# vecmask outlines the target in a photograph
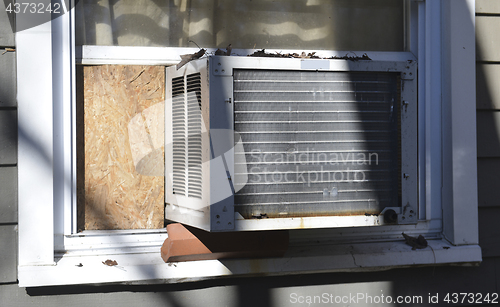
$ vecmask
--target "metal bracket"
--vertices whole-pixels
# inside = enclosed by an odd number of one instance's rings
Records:
[[[398,224],[409,224],[416,223],[417,221],[417,211],[408,203],[407,205],[402,208],[402,213],[398,215]]]
[[[385,208],[380,214],[383,218],[384,224],[414,224],[418,221],[417,217],[417,213],[415,209],[408,203],[407,205],[402,208],[400,207],[389,207]]]
[[[234,207],[229,204],[223,201],[218,203],[211,206],[211,231],[229,231],[234,230]]]
[[[226,76],[231,76],[232,74],[232,69],[226,69],[222,63],[224,62],[220,61],[219,62],[216,58],[212,60],[212,71],[213,75]]]
[[[402,71],[401,76],[402,80],[413,80],[415,77],[416,71],[415,69],[416,61],[412,60],[408,60],[406,64],[405,70]]]

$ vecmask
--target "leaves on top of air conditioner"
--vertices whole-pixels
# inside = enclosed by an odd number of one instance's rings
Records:
[[[349,53],[341,57],[337,56],[333,56],[328,58],[323,58],[316,55],[316,52],[311,52],[306,54],[306,52],[302,52],[301,54],[295,53],[282,53],[278,52],[272,53],[268,53],[264,50],[266,49],[256,50],[253,54],[247,55],[253,57],[268,57],[291,58],[315,59],[339,59],[355,61],[362,60],[372,60],[365,52],[362,56],[359,56],[354,53],[354,55],[350,56]]]
[[[181,62],[178,63],[176,67],[178,71],[178,69],[179,69],[189,62],[200,58],[205,54],[206,50],[207,49],[200,49],[199,51],[193,54],[180,55],[181,59]]]

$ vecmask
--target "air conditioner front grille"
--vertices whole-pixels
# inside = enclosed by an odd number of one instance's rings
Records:
[[[202,185],[201,181],[202,175],[201,131],[202,126],[201,107],[201,77],[200,73],[196,73],[181,77],[172,78],[172,102],[173,156],[173,191],[175,194],[198,198],[202,198]]]
[[[235,174],[235,184],[245,186],[235,195],[235,209],[246,218],[258,216],[281,217],[329,215],[376,214],[386,207],[398,206],[398,160],[399,133],[398,124],[398,73],[360,72],[332,72],[253,70],[234,70],[234,127],[241,137],[245,152],[246,162],[246,170]]]

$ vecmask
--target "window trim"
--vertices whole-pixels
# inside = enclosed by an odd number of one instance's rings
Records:
[[[105,232],[81,235],[76,234],[76,225],[57,221],[74,221],[75,185],[76,181],[74,132],[75,76],[75,53],[72,23],[74,11],[39,26],[16,33],[18,101],[19,239],[19,283],[20,287],[71,284],[129,282],[176,282],[226,276],[250,276],[256,273],[269,275],[393,268],[415,265],[450,263],[474,264],[481,261],[481,251],[478,245],[476,163],[475,90],[475,71],[474,0],[444,1],[411,1],[413,19],[419,18],[418,27],[411,27],[410,52],[418,55],[419,63],[419,200],[423,221],[416,225],[379,226],[377,242],[368,242],[374,239],[373,228],[361,228],[291,231],[291,246],[284,258],[274,259],[207,261],[165,264],[159,256],[159,247],[166,236],[165,231]],[[413,251],[399,239],[402,231],[411,234],[425,234],[432,249]],[[101,262],[112,258],[120,264],[116,267],[106,267]],[[129,238],[140,238],[147,243],[140,246],[128,243]],[[103,249],[89,250],[89,246],[107,241]],[[301,256],[296,251],[306,245],[308,252]],[[317,245],[310,245],[311,238],[317,239]],[[18,22],[30,16],[18,15]],[[78,271],[80,263],[84,266],[86,272]],[[260,270],[256,272],[254,262],[258,262]],[[187,50],[177,48],[178,55]],[[109,274],[102,274],[103,269],[109,270]],[[470,18],[471,23],[464,22],[464,18]],[[85,51],[84,47],[82,52],[84,65]]]
[[[433,240],[428,242],[431,248],[415,250],[401,242],[387,242],[316,245],[312,247],[310,243],[294,244],[282,258],[208,260],[165,264],[159,256],[159,251],[127,254],[123,253],[104,255],[63,256],[55,266],[20,266],[19,271],[19,287],[114,283],[135,284],[178,283],[225,277],[271,276],[325,272],[359,272],[427,265],[445,264],[454,262],[466,265],[473,265],[480,261],[480,249],[475,245],[453,246],[445,240]],[[101,263],[109,258],[118,262],[118,266],[107,266]],[[305,256],[304,249],[308,250]]]
[[[107,64],[130,65],[173,65],[179,63],[181,54],[192,54],[198,52],[199,48],[161,47],[145,47],[123,46],[104,46],[85,45],[81,46],[76,46],[75,51],[76,64],[87,65],[102,65]],[[311,53],[315,52],[316,56],[327,58],[336,56],[340,58],[346,56],[361,56],[365,53],[369,53],[372,60],[379,61],[405,61],[408,59],[415,58],[414,53],[410,51],[393,52],[371,51],[356,51],[304,50],[300,50],[300,52]],[[255,52],[255,49],[232,49],[232,56],[246,56]],[[297,53],[298,50],[290,49],[265,49],[266,53],[279,53],[283,54],[292,53]],[[217,48],[206,48],[206,54],[214,54]]]

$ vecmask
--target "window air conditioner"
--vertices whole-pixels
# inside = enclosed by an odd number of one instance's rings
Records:
[[[165,218],[210,231],[225,231],[370,226],[389,224],[417,223],[417,132],[416,63],[412,61],[394,61],[280,58],[221,56],[210,56],[189,63],[177,71],[175,67],[167,68],[166,77],[165,208]]]

